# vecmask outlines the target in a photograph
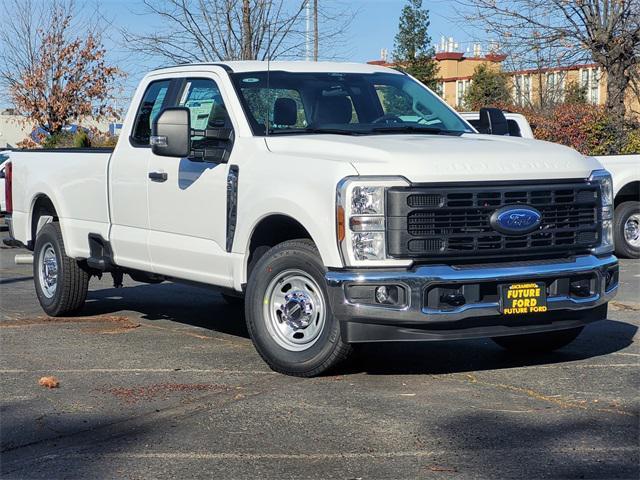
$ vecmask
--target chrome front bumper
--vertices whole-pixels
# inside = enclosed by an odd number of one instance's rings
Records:
[[[505,335],[571,328],[598,319],[580,311],[588,311],[605,304],[614,297],[617,290],[617,259],[612,255],[601,257],[586,255],[568,259],[469,266],[454,266],[442,265],[422,266],[404,271],[363,270],[359,271],[330,271],[325,275],[333,314],[346,325],[342,328],[344,339],[351,342],[397,340],[431,340]],[[545,281],[548,285],[555,281],[585,275],[592,276],[594,288],[587,297],[549,294],[547,298],[548,312],[525,317],[507,317],[500,314],[500,301],[496,298],[464,305],[454,308],[430,308],[427,304],[427,292],[436,286],[453,287],[471,284],[495,286],[517,282]],[[402,306],[385,305],[350,301],[346,290],[353,285],[398,285],[406,290],[406,300]]]

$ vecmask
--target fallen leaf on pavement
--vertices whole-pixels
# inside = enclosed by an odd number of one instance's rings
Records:
[[[41,377],[39,381],[39,385],[50,389],[57,388],[59,387],[59,382],[57,378],[52,376],[48,377]]]

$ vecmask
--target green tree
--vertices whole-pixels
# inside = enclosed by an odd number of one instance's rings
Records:
[[[587,104],[587,96],[586,87],[580,86],[577,82],[573,81],[567,84],[564,94],[564,103],[573,104]]]
[[[428,10],[422,8],[422,0],[408,0],[408,4],[403,7],[399,23],[399,29],[396,35],[393,55],[397,68],[413,76],[432,89],[436,89],[438,78],[438,66],[434,58],[435,52],[431,44],[431,39],[428,33],[430,23]]]
[[[484,107],[509,104],[511,100],[509,89],[506,76],[501,72],[491,68],[486,64],[481,64],[475,68],[474,73],[471,79],[471,83],[465,95],[464,101],[465,107],[473,110],[477,110]]]

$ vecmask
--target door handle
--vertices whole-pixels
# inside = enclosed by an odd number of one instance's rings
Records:
[[[148,175],[149,179],[150,179],[155,182],[165,182],[168,178],[168,176],[166,172],[149,172]]]

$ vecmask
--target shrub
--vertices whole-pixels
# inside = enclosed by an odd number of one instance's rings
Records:
[[[74,143],[74,135],[68,132],[58,132],[50,135],[44,138],[41,143],[42,147],[51,149],[56,148],[69,148],[73,147]]]
[[[73,138],[73,144],[74,148],[87,148],[91,147],[91,142],[87,133],[83,130],[78,130]]]
[[[564,103],[558,105],[546,112],[541,112],[526,108],[512,107],[510,109],[526,116],[532,126],[535,138],[569,146],[587,155],[608,155],[626,153],[637,150],[640,136],[637,132],[637,126],[630,122],[620,125],[616,118],[603,107],[584,103]]]
[[[640,154],[640,125],[636,124],[631,126],[630,130],[627,136],[627,142],[620,153],[624,154]]]
[[[97,130],[93,130],[91,136],[91,144],[93,147],[112,148],[117,144],[118,139],[118,135],[112,135],[108,133],[101,132]]]

